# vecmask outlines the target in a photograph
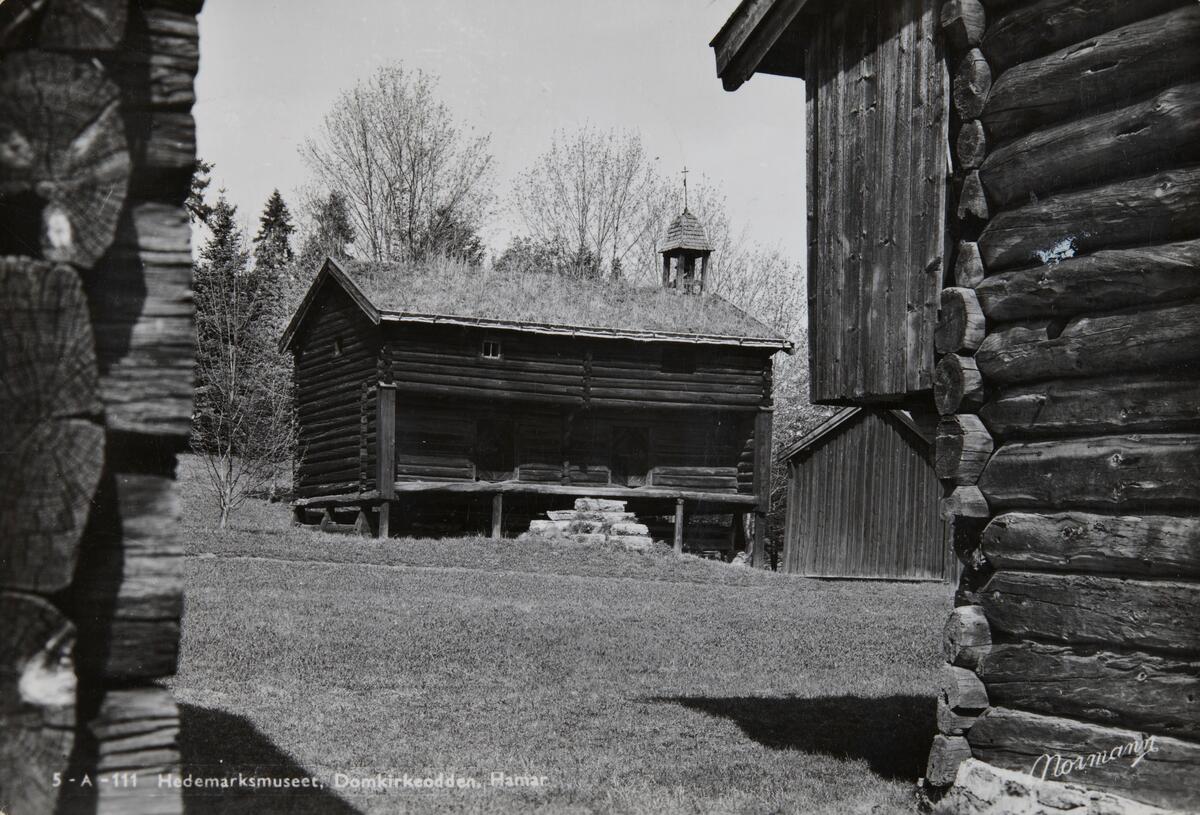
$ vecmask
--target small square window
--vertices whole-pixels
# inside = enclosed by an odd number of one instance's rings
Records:
[[[488,359],[500,359],[502,356],[502,350],[500,341],[496,340],[483,340],[481,350],[481,357]]]

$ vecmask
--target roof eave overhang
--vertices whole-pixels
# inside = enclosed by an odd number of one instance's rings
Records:
[[[626,330],[505,320],[489,318],[452,316],[406,312],[382,312],[379,319],[384,323],[393,323],[458,326],[523,332],[554,336],[606,339],[620,339],[647,342],[666,342],[731,346],[792,353],[795,347],[790,341],[779,338],[742,337],[639,330]]]
[[[804,30],[801,12],[810,0],[743,0],[710,43],[714,51],[717,73],[726,91],[734,91],[756,73],[762,73],[803,78],[804,68]]]

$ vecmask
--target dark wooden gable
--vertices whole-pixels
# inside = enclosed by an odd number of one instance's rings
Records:
[[[932,387],[933,335],[944,264],[944,226],[947,173],[948,83],[937,37],[938,0],[857,0],[830,5],[821,15],[807,18],[806,64],[811,396],[815,402],[839,404],[899,404]]]

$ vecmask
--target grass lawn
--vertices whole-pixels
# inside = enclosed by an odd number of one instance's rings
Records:
[[[186,605],[179,673],[170,683],[182,707],[184,772],[199,776],[237,772],[316,776],[332,787],[339,773],[349,776],[471,777],[480,789],[329,789],[295,792],[184,792],[189,813],[499,811],[680,813],[773,812],[912,812],[933,727],[941,624],[952,603],[948,585],[814,581],[755,571],[692,558],[486,539],[372,541],[291,528],[287,506],[257,502],[236,515],[232,529],[217,534],[185,462],[184,536],[188,547]],[[492,772],[547,778],[545,787],[491,786]]]

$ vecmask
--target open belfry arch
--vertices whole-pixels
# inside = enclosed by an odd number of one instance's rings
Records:
[[[1146,811],[1137,808],[1200,809],[1200,256],[1200,6],[1189,0],[851,0],[744,0],[713,40],[719,76],[730,91],[761,71],[806,79],[810,330],[813,400],[829,404],[913,407],[932,403],[941,415],[934,460],[963,573],[945,635],[947,664],[926,780],[946,789],[937,806],[944,812]]]
[[[156,789],[157,773],[179,770],[177,707],[158,680],[175,673],[182,601],[181,553],[173,538],[175,458],[190,434],[193,355],[190,228],[184,205],[195,161],[192,83],[198,67],[197,0],[9,0],[0,4],[0,418],[0,783],[0,810],[12,813],[87,812],[180,812],[180,792]]]

